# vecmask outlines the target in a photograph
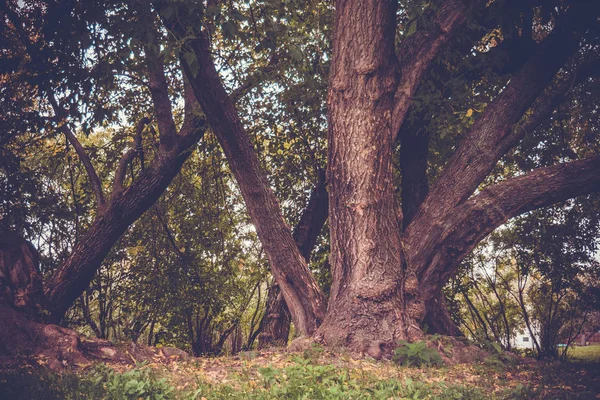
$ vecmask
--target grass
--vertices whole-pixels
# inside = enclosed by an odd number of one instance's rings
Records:
[[[576,346],[569,348],[567,352],[567,356],[570,360],[574,361],[583,362],[600,362],[600,345],[593,345],[589,346]]]
[[[497,359],[487,360],[476,364],[420,368],[411,368],[397,365],[390,361],[384,362],[353,358],[345,354],[334,354],[322,349],[315,348],[303,353],[253,352],[243,353],[235,357],[210,358],[164,364],[157,361],[132,368],[121,365],[108,366],[100,364],[82,371],[59,374],[31,365],[22,369],[0,372],[0,399],[52,400],[57,399],[193,399],[198,400],[221,399],[316,399],[567,399],[595,399],[600,390],[598,364],[589,363],[581,364],[574,363],[550,364],[535,363],[514,365],[502,363]]]

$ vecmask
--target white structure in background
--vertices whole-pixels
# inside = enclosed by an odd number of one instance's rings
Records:
[[[512,338],[511,343],[511,347],[517,349],[534,349],[534,342],[529,330],[525,328],[525,329],[518,330],[516,335]],[[538,344],[540,338],[539,334],[535,326],[531,328],[534,331],[535,337],[538,341]]]

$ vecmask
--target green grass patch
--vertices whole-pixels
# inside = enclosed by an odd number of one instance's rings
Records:
[[[348,355],[314,351],[297,354],[274,353],[258,354],[254,357],[227,357],[161,364],[147,364],[131,369],[118,365],[111,367],[100,364],[92,368],[74,373],[57,374],[36,367],[0,372],[0,399],[67,399],[175,399],[211,400],[216,399],[247,399],[251,400],[290,399],[506,399],[586,398],[597,392],[597,371],[585,370],[596,364],[581,367],[572,363],[523,365],[505,364],[492,368],[486,363],[440,367],[409,368],[392,362],[378,362],[353,358]]]
[[[600,362],[600,345],[591,345],[589,346],[576,346],[570,347],[567,351],[567,356],[569,360],[580,362]]]

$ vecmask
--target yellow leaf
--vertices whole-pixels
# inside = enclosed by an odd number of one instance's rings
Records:
[[[466,113],[466,117],[471,117],[473,114],[473,109],[468,109]]]

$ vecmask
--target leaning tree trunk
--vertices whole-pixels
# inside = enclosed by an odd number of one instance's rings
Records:
[[[411,297],[416,297],[417,283],[414,273],[405,269],[402,249],[393,175],[392,152],[395,134],[391,119],[395,92],[398,81],[394,42],[395,18],[396,8],[394,2],[380,1],[337,1],[336,6],[332,67],[328,102],[329,116],[329,133],[328,176],[330,200],[329,214],[331,242],[330,261],[333,279],[327,315],[316,336],[328,345],[338,345],[371,352],[376,356],[379,351],[389,349],[400,339],[412,339],[422,334],[415,322],[423,318],[423,311],[416,302],[406,300]]]
[[[302,255],[308,264],[310,255],[315,246],[318,237],[327,219],[328,209],[328,194],[326,188],[326,179],[324,171],[319,171],[318,182],[312,191],[308,202],[294,231],[293,236]],[[274,346],[286,346],[290,330],[291,316],[280,289],[275,282],[269,289],[266,303],[265,312],[259,328],[261,332],[258,337],[258,348],[264,348]]]
[[[211,56],[208,33],[204,30],[197,38],[188,41],[182,50],[182,63],[187,76],[193,76],[190,82],[196,96],[226,156],[244,199],[249,215],[269,261],[272,272],[283,294],[297,330],[302,335],[311,335],[322,321],[326,310],[326,300],[315,279],[312,275],[293,238],[290,228],[284,221],[278,201],[271,188],[249,136],[244,129],[234,104],[226,92]],[[171,29],[185,37],[185,28],[175,24]],[[197,62],[192,68],[187,57],[183,57],[184,53],[193,55]]]
[[[266,302],[265,313],[259,327],[261,332],[258,336],[258,349],[270,347],[282,347],[287,345],[290,331],[291,316],[282,293],[275,281],[269,290]]]
[[[69,257],[44,285],[52,322],[57,322],[61,320],[64,314],[88,286],[102,262],[112,247],[126,230],[134,222],[157,200],[180,170],[190,153],[187,149],[189,142],[175,148],[170,152],[161,154],[143,174],[119,197],[113,200],[105,211],[96,218],[84,236],[75,246]],[[189,141],[195,143],[197,138]]]

